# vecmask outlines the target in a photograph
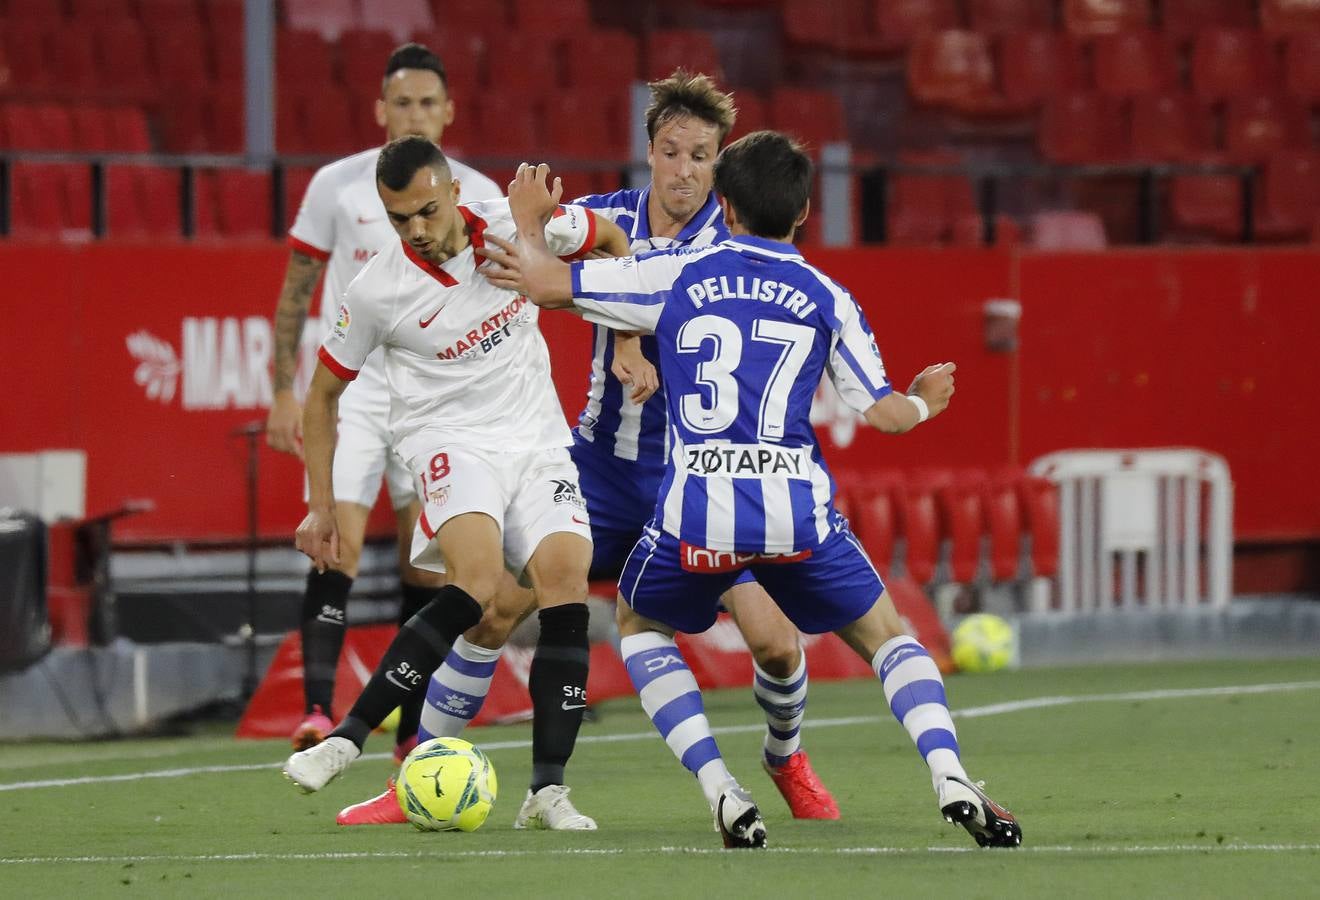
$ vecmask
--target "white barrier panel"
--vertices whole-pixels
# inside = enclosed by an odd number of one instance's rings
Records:
[[[1116,608],[1227,605],[1231,592],[1232,517],[1233,488],[1226,461],[1218,455],[1193,449],[1057,451],[1030,464],[1031,474],[1047,478],[1059,485],[1060,546],[1059,575],[1060,611],[1086,612]]]

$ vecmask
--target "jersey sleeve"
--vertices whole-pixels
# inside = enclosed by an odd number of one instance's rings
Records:
[[[545,230],[547,244],[552,252],[566,260],[573,260],[583,256],[592,249],[595,243],[596,227],[596,219],[591,211],[582,206],[574,204],[560,205],[553,214]]]
[[[304,195],[294,222],[289,232],[288,241],[290,247],[322,261],[329,259],[335,242],[335,215],[338,198],[337,181],[329,167],[323,167],[315,173]]]
[[[389,304],[382,298],[370,296],[369,282],[362,277],[374,267],[369,263],[353,281],[341,299],[334,323],[318,351],[318,358],[337,377],[344,381],[354,380],[371,352],[384,341]]]
[[[852,296],[840,291],[835,304],[836,319],[827,368],[830,379],[840,395],[851,408],[860,413],[892,391],[878,347],[864,314]]]
[[[574,304],[588,321],[616,330],[654,332],[665,302],[674,290],[677,281],[690,256],[664,252],[656,252],[639,256],[574,262],[571,267]]]

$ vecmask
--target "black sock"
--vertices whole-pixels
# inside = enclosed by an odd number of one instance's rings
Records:
[[[478,602],[460,588],[450,584],[439,589],[430,603],[403,625],[388,648],[382,660],[345,719],[333,730],[332,735],[349,738],[361,749],[371,729],[378,726],[389,713],[414,693],[424,697],[431,674],[445,658],[455,638],[480,621],[482,611]]]
[[[425,690],[411,695],[400,704],[400,714],[398,727],[396,733],[396,745],[402,745],[416,737],[419,728],[421,711],[425,701]],[[398,620],[400,627],[424,608],[437,593],[437,588],[413,584],[403,581],[400,586],[402,598]]]
[[[533,766],[531,787],[534,792],[549,784],[563,784],[564,768],[573,751],[586,703],[586,688],[589,666],[588,609],[585,603],[573,603],[539,610],[540,634],[529,675],[529,687],[533,705]]]
[[[332,705],[336,670],[345,634],[345,613],[347,599],[353,582],[352,578],[338,571],[330,570],[319,573],[314,569],[308,574],[301,612],[301,629],[304,681],[305,713],[310,714],[314,706],[319,706],[326,716],[333,719]]]

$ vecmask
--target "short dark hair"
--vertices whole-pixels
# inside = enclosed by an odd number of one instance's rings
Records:
[[[810,196],[813,172],[811,160],[798,143],[783,133],[772,131],[757,131],[743,137],[724,148],[714,164],[713,188],[736,212],[741,222],[752,235],[779,239],[790,235]]]
[[[649,139],[654,140],[657,130],[667,122],[683,116],[693,116],[718,128],[717,146],[722,145],[735,124],[737,111],[732,96],[719,90],[712,79],[703,74],[689,72],[681,68],[676,70],[668,78],[648,83],[652,101],[645,113],[645,122]]]
[[[393,191],[401,191],[407,187],[420,169],[427,167],[447,173],[449,169],[447,160],[440,148],[428,139],[413,135],[395,138],[385,145],[380,152],[376,167],[376,180]]]
[[[438,56],[426,46],[416,43],[407,43],[395,49],[387,61],[382,86],[382,92],[390,77],[399,70],[408,69],[433,71],[448,90],[447,74],[444,65]]]

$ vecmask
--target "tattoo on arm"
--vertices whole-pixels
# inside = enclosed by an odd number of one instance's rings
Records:
[[[286,271],[285,279],[274,316],[274,340],[275,346],[273,387],[275,391],[292,389],[297,367],[300,340],[311,302],[312,292],[327,263],[300,251],[293,249]]]

